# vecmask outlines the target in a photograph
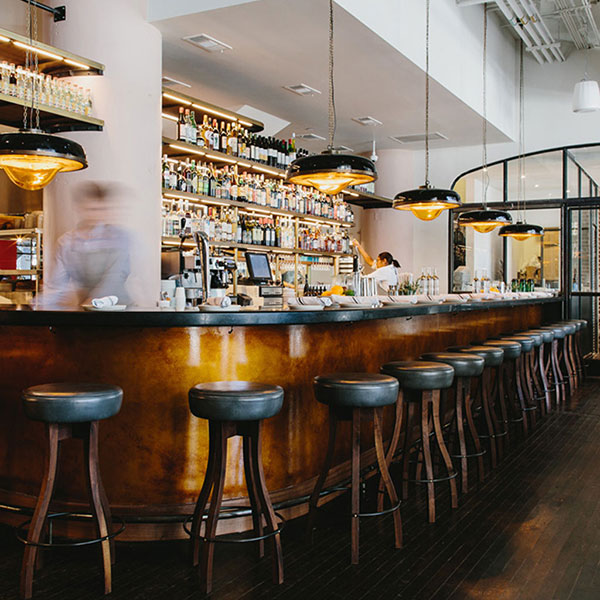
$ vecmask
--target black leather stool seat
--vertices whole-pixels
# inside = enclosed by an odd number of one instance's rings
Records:
[[[521,347],[520,343],[507,340],[499,340],[491,339],[486,341],[481,345],[486,346],[490,346],[502,348],[504,352],[504,360],[513,360],[518,358],[521,354]]]
[[[496,367],[502,364],[504,357],[504,352],[502,348],[482,345],[475,345],[466,347],[460,346],[455,346],[448,348],[449,352],[457,351],[480,356],[484,358],[485,362],[485,367]]]
[[[525,332],[525,335],[529,335],[534,333],[542,336],[542,343],[551,343],[554,338],[554,332],[550,329],[533,329]]]
[[[580,329],[586,329],[588,324],[586,320],[580,319],[575,319],[571,321],[573,321],[579,323],[580,327]]]
[[[576,324],[570,323],[561,323],[560,325],[562,326],[564,330],[567,335],[572,335],[577,332],[577,328]]]
[[[530,337],[523,335],[519,335],[516,334],[502,339],[504,339],[512,341],[516,341],[521,344],[522,352],[526,353],[531,351],[534,347],[534,340]]]
[[[480,376],[483,372],[485,364],[485,358],[474,354],[469,354],[461,352],[432,352],[421,355],[421,359],[425,361],[441,362],[452,366],[457,377],[473,377]]]
[[[573,325],[576,327],[576,331],[580,331],[583,327],[583,324],[578,320],[569,320],[567,321],[562,321],[561,324],[568,324]]]
[[[81,423],[97,421],[109,418],[118,413],[121,407],[123,395],[123,390],[119,386],[91,383],[52,383],[30,387],[22,392],[22,399],[25,412],[30,419],[50,423]]]
[[[189,406],[192,413],[197,417],[217,421],[252,421],[266,419],[276,415],[281,409],[283,403],[284,391],[280,386],[244,381],[225,381],[221,382],[210,382],[198,384],[189,390]]]
[[[544,329],[549,329],[553,331],[554,335],[554,339],[564,339],[564,338],[566,334],[562,326],[552,325],[548,325],[546,326],[542,326],[539,328]]]
[[[452,385],[454,378],[454,370],[449,364],[423,361],[397,361],[384,364],[381,368],[382,373],[395,377],[400,383],[402,389],[423,390],[438,390],[448,388]]]
[[[518,337],[525,336],[533,340],[533,346],[536,348],[540,346],[543,342],[543,334],[529,330],[527,331],[521,332],[515,336]]]
[[[318,401],[324,404],[332,406],[354,408],[375,408],[393,404],[397,401],[399,386],[397,379],[387,375],[371,373],[336,373],[315,377],[313,381],[315,394]]]

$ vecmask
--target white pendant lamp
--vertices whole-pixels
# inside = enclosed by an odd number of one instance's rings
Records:
[[[575,85],[573,96],[573,112],[580,113],[592,112],[600,109],[600,89],[597,81],[584,78]]]

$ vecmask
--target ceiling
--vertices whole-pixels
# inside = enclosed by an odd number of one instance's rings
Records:
[[[285,138],[310,132],[327,137],[328,3],[324,0],[256,0],[203,12],[154,21],[163,36],[163,74],[192,85],[189,89],[178,85],[171,88],[235,111],[247,104],[290,123],[276,135]],[[423,142],[403,144],[390,140],[389,136],[424,134],[424,72],[346,11],[335,4],[335,89],[337,116],[336,146],[344,145],[358,152],[370,151],[373,138],[379,149],[399,149],[414,150],[423,148]],[[431,148],[477,145],[481,143],[481,116],[439,84],[431,80],[430,132],[439,132],[449,139],[432,141]],[[231,46],[232,50],[210,53],[185,42],[182,37],[205,33]],[[283,86],[301,83],[316,88],[321,94],[302,97],[285,90]],[[510,141],[505,135],[489,123],[488,128],[489,143]],[[353,117],[368,116],[378,119],[384,125],[367,127],[351,121]],[[299,144],[314,152],[322,150],[326,141],[303,141]]]

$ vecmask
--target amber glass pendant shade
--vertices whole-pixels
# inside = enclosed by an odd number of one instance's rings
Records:
[[[455,208],[461,204],[460,196],[456,192],[449,190],[436,189],[428,186],[421,186],[420,188],[400,193],[396,195],[393,203],[393,208],[399,210],[409,210],[418,218],[425,221],[430,221],[435,219],[445,210]]]
[[[326,194],[334,195],[339,193],[347,187],[371,182],[377,180],[377,174],[374,163],[365,157],[346,154],[339,154],[330,151],[326,151],[320,154],[302,157],[292,162],[286,174],[286,182],[313,187]]]
[[[529,224],[522,222],[518,222],[518,223],[505,226],[500,229],[499,235],[503,237],[510,237],[518,241],[523,241],[532,237],[538,237],[544,234],[544,230],[541,226]]]
[[[468,211],[459,215],[457,221],[460,226],[467,227],[471,227],[480,233],[488,233],[501,226],[512,224],[512,218],[510,214],[504,211],[483,209],[485,210]]]
[[[32,191],[42,189],[60,172],[76,171],[87,167],[87,162],[84,150],[79,144],[71,140],[34,130],[29,130],[16,133],[8,133],[0,135],[0,166],[11,180],[18,186],[26,190]]]

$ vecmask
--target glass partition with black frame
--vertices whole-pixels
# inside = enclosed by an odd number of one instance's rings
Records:
[[[543,226],[545,235],[521,241],[498,236],[498,229],[485,234],[457,225],[457,218],[463,212],[483,208],[483,190],[488,177],[487,207],[511,212],[514,221],[523,216],[523,198],[518,198],[519,180],[518,156],[489,164],[486,174],[482,168],[471,170],[457,177],[452,188],[461,194],[463,205],[452,211],[449,236],[450,243],[448,280],[451,291],[472,291],[475,283],[483,277],[500,287],[502,281],[510,287],[513,280],[533,280],[535,287],[556,290],[565,296],[565,316],[585,319],[592,325],[586,331],[585,352],[598,352],[598,330],[600,303],[600,265],[598,260],[600,215],[599,183],[600,179],[600,144],[553,149],[526,155],[523,159],[523,187],[527,222]]]

